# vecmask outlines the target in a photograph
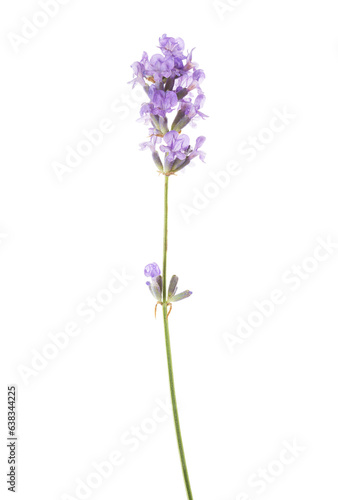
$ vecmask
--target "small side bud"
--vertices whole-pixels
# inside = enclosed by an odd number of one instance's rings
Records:
[[[178,277],[175,275],[173,275],[170,281],[168,289],[168,300],[170,300],[176,293],[177,289]]]
[[[164,117],[160,116],[158,121],[159,123],[160,130],[163,135],[164,135],[169,131],[168,126],[168,121],[166,117]]]
[[[184,299],[190,297],[190,296],[192,293],[191,291],[187,290],[171,298],[171,302],[176,302]]]
[[[178,128],[178,123],[184,118],[185,114],[183,111],[179,110],[172,124],[171,130],[174,130],[178,132],[182,129]]]
[[[153,295],[156,299],[157,301],[161,301],[162,299],[162,276],[156,276],[156,277],[152,279],[148,286],[149,286],[150,289]]]
[[[169,77],[166,82],[164,88],[165,91],[172,91],[174,87],[175,82],[175,78],[173,77]]]
[[[190,163],[190,159],[188,157],[184,160],[175,160],[174,165],[173,163],[172,170],[173,172],[177,172],[185,167]]]
[[[187,89],[183,89],[178,92],[177,91],[177,96],[178,100],[180,100],[184,98],[189,92],[189,90]]]
[[[152,157],[154,161],[155,164],[159,170],[159,171],[163,172],[163,165],[159,155],[157,151],[156,151],[152,153]]]

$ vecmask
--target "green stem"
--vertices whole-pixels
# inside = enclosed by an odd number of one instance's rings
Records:
[[[189,500],[193,500],[185,456],[181,432],[176,398],[174,380],[171,351],[168,320],[167,315],[167,269],[167,251],[168,229],[168,184],[169,176],[165,176],[164,205],[164,227],[163,250],[163,271],[162,275],[163,279],[163,315],[165,336],[167,359],[171,397],[173,412],[176,434],[178,446],[182,469],[187,495]]]

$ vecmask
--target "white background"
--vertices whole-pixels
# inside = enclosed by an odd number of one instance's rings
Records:
[[[6,490],[6,385],[18,384],[18,500],[77,499],[76,486],[96,471],[92,462],[105,462],[114,450],[119,450],[124,460],[98,488],[89,490],[88,499],[185,499],[172,417],[158,423],[147,420],[169,393],[161,315],[154,321],[154,302],[145,285],[143,266],[154,261],[161,263],[163,178],[158,176],[149,152],[139,152],[138,144],[146,140],[147,128],[136,121],[141,100],[126,83],[133,77],[130,64],[141,57],[143,50],[155,54],[160,35],[181,36],[208,77],[203,85],[209,119],[187,133],[206,136],[207,164],[197,163],[179,176],[170,178],[170,201],[168,273],[180,276],[180,290],[192,289],[192,298],[174,305],[170,323],[177,393],[188,466],[195,500],[316,499],[337,497],[337,441],[337,247],[319,263],[311,259],[320,239],[337,242],[337,126],[338,42],[336,1],[251,0],[219,2],[218,8],[212,1],[120,2],[73,0],[61,6],[57,14],[14,51],[13,34],[20,35],[27,19],[36,19],[41,8],[36,1],[18,0],[1,3],[1,177],[0,181],[1,425],[1,496],[11,498]],[[67,148],[77,148],[85,130],[92,130],[108,119],[116,125],[80,164],[58,180],[54,162],[65,163]],[[247,338],[229,349],[229,334],[235,335],[240,319],[247,320],[259,301],[269,300],[273,289],[281,289],[285,300]],[[103,291],[113,276],[112,271],[131,278],[88,325],[76,308]],[[49,333],[61,333],[69,322],[77,322],[80,333],[35,372],[22,373],[51,342]],[[150,430],[135,452],[120,440],[134,425]],[[232,159],[240,166],[224,188],[210,187],[211,173],[223,175]],[[296,441],[303,451],[288,465],[277,464],[285,442]],[[263,495],[247,482],[250,476],[270,466],[270,474]],[[266,132],[277,109],[293,116],[279,133]],[[242,153],[248,139],[259,136],[270,141],[252,155]],[[298,264],[306,267],[297,285],[293,274]],[[193,215],[183,218],[187,206],[193,209]]]

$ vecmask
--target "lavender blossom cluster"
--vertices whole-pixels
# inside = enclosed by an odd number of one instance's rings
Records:
[[[140,83],[150,100],[141,106],[140,112],[142,121],[149,126],[150,141],[141,144],[141,149],[150,148],[155,163],[159,171],[167,176],[179,171],[189,164],[194,158],[199,157],[203,162],[206,154],[200,150],[205,140],[203,136],[198,137],[194,147],[191,146],[189,136],[180,132],[189,123],[193,124],[198,117],[206,118],[205,114],[200,111],[205,101],[205,97],[200,87],[205,77],[204,71],[198,68],[196,63],[192,62],[192,56],[193,50],[185,55],[184,50],[185,45],[183,39],[168,37],[165,33],[159,40],[159,48],[163,54],[155,54],[150,59],[145,51],[140,62],[133,63],[134,79],[130,82],[134,86]],[[176,115],[172,122],[170,130],[168,124],[168,115],[176,111]],[[159,150],[164,153],[164,162],[160,157]]]

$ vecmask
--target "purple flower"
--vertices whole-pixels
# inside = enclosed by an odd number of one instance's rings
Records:
[[[205,100],[204,94],[200,94],[195,98],[194,104],[190,98],[181,101],[179,107],[177,115],[172,125],[172,129],[180,132],[190,121],[193,126],[195,121],[191,121],[198,116],[204,119],[208,116],[200,111],[200,109],[203,105]]]
[[[194,102],[194,103],[187,101],[183,101],[180,106],[180,109],[184,111],[185,115],[189,117],[191,119],[198,115],[204,118],[207,116],[200,112],[200,108],[204,105],[205,99],[205,98],[204,94],[199,94],[196,98]]]
[[[170,171],[175,172],[175,173],[184,168],[195,158],[198,157],[204,162],[205,156],[206,156],[204,152],[200,151],[199,149],[204,143],[206,139],[205,137],[201,136],[197,138],[195,146],[193,150],[189,147],[189,150],[185,159],[181,160],[177,158],[174,162],[170,167]]]
[[[148,277],[155,278],[161,274],[161,271],[156,262],[148,264],[145,268],[144,271],[145,276]],[[148,285],[148,282],[147,283]]]
[[[176,131],[173,130],[165,134],[164,140],[168,146],[160,146],[161,151],[168,153],[166,159],[166,163],[169,164],[174,162],[176,158],[183,160],[186,158],[188,149],[189,149],[190,140],[188,136],[184,134],[180,134]]]
[[[143,52],[143,54],[142,58],[140,62],[134,62],[131,66],[134,72],[134,76],[135,78],[130,82],[128,83],[132,83],[132,88],[134,88],[138,82],[143,88],[149,87],[147,85],[144,79],[146,76],[145,64],[148,62],[148,56],[146,52]]]
[[[191,73],[186,73],[177,80],[177,83],[178,87],[187,89],[188,93],[196,89],[200,92],[201,92],[200,86],[203,82],[205,78],[205,74],[203,70],[199,69]]]
[[[193,63],[192,60],[192,54],[194,49],[192,49],[189,54],[188,54],[186,63],[183,69],[185,73],[186,72],[190,70],[196,67],[196,63]]]
[[[145,150],[148,147],[151,151],[153,154],[156,150],[156,144],[162,140],[161,138],[154,134],[152,134],[149,141],[145,142],[140,144],[140,148],[141,150]],[[151,130],[153,129],[148,129]]]
[[[172,112],[176,106],[178,101],[176,93],[172,91],[168,91],[166,92],[162,90],[156,90],[153,95],[152,100],[154,107],[154,113],[152,114],[163,116],[163,117],[168,113]]]
[[[145,69],[148,75],[152,76],[155,82],[160,82],[163,78],[167,78],[171,76],[173,68],[174,68],[175,64],[173,57],[169,56],[164,56],[160,54],[156,54],[151,57],[150,61],[145,62]]]
[[[195,158],[198,157],[204,162],[206,154],[203,152],[198,150],[202,147],[206,139],[204,136],[201,136],[196,139],[196,143],[194,148],[190,155],[189,154],[189,159],[190,161]]]
[[[143,104],[141,108],[141,116],[148,114],[160,116],[165,117],[167,113],[172,112],[176,106],[178,101],[176,93],[172,91],[157,90],[152,87],[149,91],[148,95],[150,99],[151,99],[149,103]]]
[[[165,33],[159,40],[160,45],[159,47],[165,55],[170,55],[175,56],[179,58],[185,58],[183,54],[184,47],[185,45],[183,39],[179,38],[175,39],[176,38],[168,37]]]

